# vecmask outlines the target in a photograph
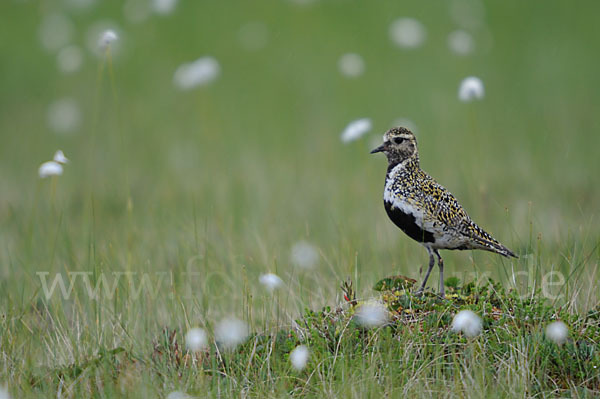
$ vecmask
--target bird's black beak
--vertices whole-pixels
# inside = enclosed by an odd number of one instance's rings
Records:
[[[376,153],[385,151],[385,146],[383,143],[382,145],[374,149],[370,152],[370,154],[374,154]]]

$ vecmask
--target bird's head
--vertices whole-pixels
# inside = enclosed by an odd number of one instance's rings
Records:
[[[400,163],[409,158],[415,158],[418,162],[418,154],[416,138],[411,131],[403,127],[395,127],[386,132],[383,137],[383,144],[371,151],[371,154],[380,152],[384,152],[390,165],[394,165]]]

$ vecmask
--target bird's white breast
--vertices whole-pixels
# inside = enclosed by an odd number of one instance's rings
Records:
[[[390,203],[392,207],[401,210],[403,213],[412,215],[415,219],[415,223],[422,229],[429,231],[433,227],[432,223],[428,223],[424,213],[416,204],[407,197],[402,195],[397,184],[395,185],[398,175],[404,167],[404,163],[400,163],[391,170],[387,178],[383,196],[384,202]]]

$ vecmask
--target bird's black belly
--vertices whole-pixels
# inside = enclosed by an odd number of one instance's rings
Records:
[[[431,243],[436,241],[432,233],[424,230],[419,226],[417,224],[413,215],[405,213],[398,208],[392,207],[392,204],[384,201],[386,211],[390,219],[406,234],[413,239],[419,242],[426,242]]]

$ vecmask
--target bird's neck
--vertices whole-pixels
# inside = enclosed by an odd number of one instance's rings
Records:
[[[389,160],[387,175],[389,176],[393,170],[399,171],[397,170],[414,170],[419,169],[419,159],[418,154],[414,154],[414,155],[410,157],[403,160]]]

